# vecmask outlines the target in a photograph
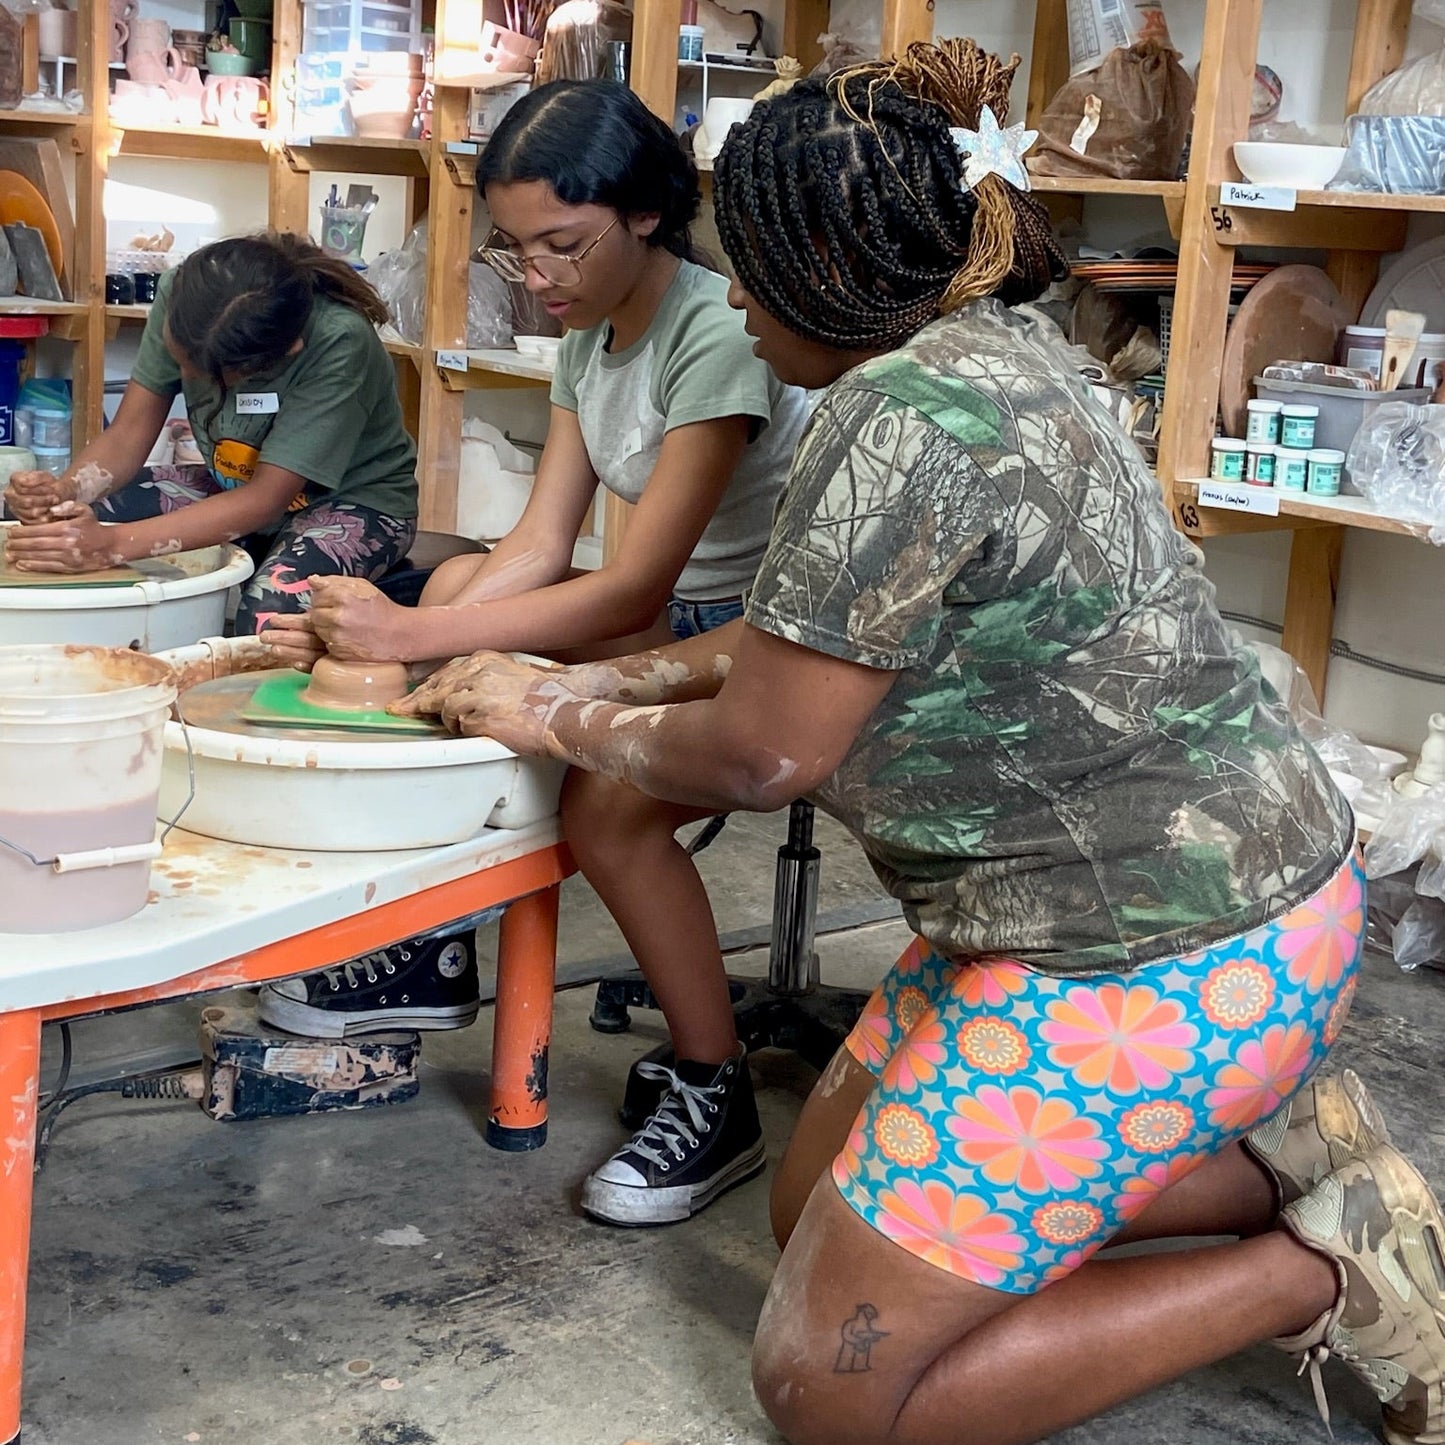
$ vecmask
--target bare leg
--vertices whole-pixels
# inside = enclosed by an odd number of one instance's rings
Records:
[[[754,1351],[754,1383],[764,1408],[792,1445],[1024,1445],[1252,1343],[1305,1328],[1335,1300],[1338,1285],[1332,1264],[1282,1233],[1181,1253],[1087,1263],[1068,1277],[1031,1296],[1009,1295],[962,1280],[913,1257],[865,1223],[825,1178],[814,1190],[779,1266],[760,1320]],[[846,1342],[866,1303],[869,1333],[880,1337],[860,1356]]]
[[[561,812],[565,835],[577,864],[615,919],[664,1013],[677,1057],[719,1064],[737,1051],[738,1042],[714,917],[702,879],[674,833],[683,825],[711,816],[711,812],[662,802],[591,773],[572,770],[564,783]]]

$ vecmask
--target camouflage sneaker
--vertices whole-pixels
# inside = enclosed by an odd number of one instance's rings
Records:
[[[1422,1175],[1393,1147],[1382,1146],[1321,1179],[1310,1192],[1284,1209],[1280,1224],[1302,1243],[1333,1260],[1341,1286],[1337,1303],[1300,1335],[1274,1342],[1301,1359],[1301,1372],[1309,1368],[1317,1402],[1328,1425],[1328,1416],[1318,1366],[1330,1355],[1342,1361],[1378,1395],[1384,1408],[1384,1437],[1392,1445],[1445,1445],[1445,1217]]]
[[[1361,1079],[1351,1068],[1328,1075],[1319,1075],[1287,1105],[1244,1138],[1244,1149],[1273,1176],[1279,1208],[1298,1199],[1329,1173],[1391,1141],[1384,1119]]]

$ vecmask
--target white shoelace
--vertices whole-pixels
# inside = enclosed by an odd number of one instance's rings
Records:
[[[339,991],[341,985],[340,981],[343,977],[348,987],[354,988],[359,986],[356,968],[364,968],[367,984],[374,984],[379,981],[376,967],[379,963],[389,975],[396,972],[395,966],[384,952],[375,952],[341,965],[321,970],[329,982],[333,991]]]
[[[725,1086],[719,1084],[704,1086],[689,1084],[673,1069],[657,1064],[643,1062],[636,1065],[639,1077],[667,1082],[668,1090],[659,1107],[623,1151],[634,1153],[665,1170],[687,1158],[683,1143],[693,1149],[699,1144],[699,1134],[709,1133],[711,1126],[706,1116],[718,1113],[718,1104],[711,1102],[712,1096],[725,1094]]]

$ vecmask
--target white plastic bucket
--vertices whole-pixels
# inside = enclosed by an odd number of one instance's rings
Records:
[[[0,840],[0,932],[34,933],[78,930],[118,921],[138,911],[146,902],[154,843],[165,724],[177,691],[171,668],[159,659],[121,649],[71,645],[0,646]]]

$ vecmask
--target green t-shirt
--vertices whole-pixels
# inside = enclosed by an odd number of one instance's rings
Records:
[[[305,504],[325,499],[358,504],[402,520],[417,516],[416,447],[404,426],[392,364],[369,321],[349,307],[318,295],[303,334],[301,350],[274,371],[249,378],[227,392],[217,412],[218,390],[206,377],[184,378],[165,345],[164,336],[173,272],[161,278],[132,372],[133,381],[165,399],[183,393],[197,443],[206,464],[224,487],[242,485],[256,464],[268,463],[305,477]]]
[[[1261,675],[1253,653],[1233,647],[1195,548],[1176,532],[1136,448],[1082,384],[1067,355],[1034,323],[989,299],[927,327],[901,349],[858,366],[827,391],[802,441],[746,614],[751,625],[813,650],[898,674],[818,801],[853,830],[912,925],[943,954],[1012,956],[1044,972],[1114,972],[1185,953],[1264,924],[1324,885],[1354,844],[1351,811]]]

